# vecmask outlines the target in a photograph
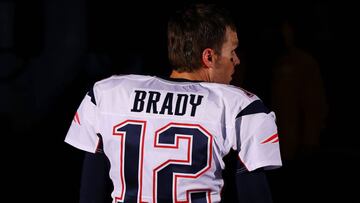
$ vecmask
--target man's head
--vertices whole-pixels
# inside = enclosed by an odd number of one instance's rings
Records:
[[[208,82],[229,83],[232,75],[234,71],[234,67],[240,63],[240,61],[235,52],[238,44],[238,40],[236,31],[236,27],[226,10],[217,7],[213,5],[196,4],[179,11],[169,20],[168,27],[168,50],[170,62],[174,70],[181,73],[183,72],[192,73],[204,68],[206,69],[207,78]]]

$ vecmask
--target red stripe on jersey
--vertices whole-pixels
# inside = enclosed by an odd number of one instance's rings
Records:
[[[279,134],[275,134],[271,136],[266,139],[262,142],[260,143],[262,144],[269,143],[267,142],[273,141],[273,143],[278,141],[278,135]],[[275,140],[276,138],[277,140]]]
[[[74,120],[74,122],[79,124],[80,125],[81,125],[78,113],[77,111],[76,113],[73,120]]]
[[[274,143],[279,142],[279,138],[278,138],[271,143]]]

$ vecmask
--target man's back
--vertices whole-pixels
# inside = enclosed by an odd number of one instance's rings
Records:
[[[220,202],[220,194],[223,184],[221,173],[225,166],[222,158],[232,149],[239,151],[239,157],[249,171],[262,167],[275,166],[281,165],[278,149],[277,129],[274,123],[274,114],[266,109],[255,95],[232,86],[212,83],[177,80],[171,81],[149,76],[131,75],[110,77],[95,84],[93,90],[88,93],[81,104],[66,138],[66,142],[89,152],[95,152],[102,144],[104,152],[111,162],[110,176],[114,185],[114,190],[112,194],[114,201],[155,202],[187,202],[191,200],[202,200],[206,202]]]

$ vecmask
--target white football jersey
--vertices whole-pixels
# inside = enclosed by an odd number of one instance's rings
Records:
[[[110,174],[114,187],[112,194],[113,202],[145,202],[149,203],[162,202],[220,202],[220,195],[223,184],[221,173],[224,168],[223,157],[228,154],[231,149],[236,150],[240,159],[249,171],[259,168],[274,168],[282,165],[279,148],[279,143],[274,113],[266,109],[258,97],[237,87],[221,84],[201,82],[167,80],[152,76],[130,75],[116,76],[97,82],[84,98],[76,114],[64,142],[86,151],[95,153],[101,140],[104,152],[109,159],[111,165]]]

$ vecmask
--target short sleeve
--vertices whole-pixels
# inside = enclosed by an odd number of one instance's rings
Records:
[[[93,91],[91,89],[87,94],[82,101],[74,117],[70,127],[65,138],[65,142],[77,148],[88,152],[95,153],[97,146],[99,142],[99,138],[97,134],[95,126],[96,122],[96,114],[97,108]]]
[[[237,148],[239,157],[248,170],[251,171],[260,168],[271,169],[280,167],[282,164],[279,145],[279,140],[276,123],[275,122],[275,113],[267,109],[259,99],[250,104],[237,115],[236,120],[237,145],[236,148]]]

